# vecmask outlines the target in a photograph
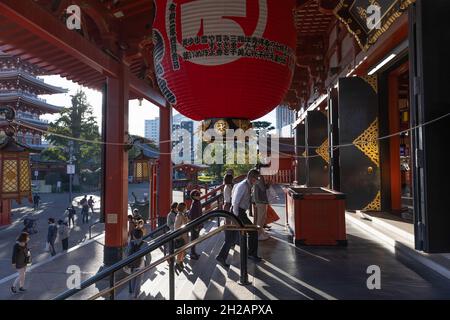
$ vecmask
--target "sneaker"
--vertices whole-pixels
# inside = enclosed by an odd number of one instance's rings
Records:
[[[18,291],[22,292],[26,292],[27,290],[24,288],[22,287],[18,289],[20,290]]]
[[[216,257],[217,262],[223,267],[227,269],[231,266],[230,265],[226,263],[227,262],[223,259],[219,257]]]
[[[11,289],[12,293],[17,293],[17,291],[16,287],[12,286],[11,285]]]

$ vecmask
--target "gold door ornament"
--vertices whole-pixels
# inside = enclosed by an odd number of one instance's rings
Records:
[[[318,155],[322,157],[324,161],[328,164],[330,164],[330,159],[328,150],[329,146],[328,143],[328,139],[326,139],[322,144],[320,147],[315,150]]]
[[[379,155],[378,132],[378,118],[376,118],[368,128],[357,138],[352,143],[362,152],[379,168]]]

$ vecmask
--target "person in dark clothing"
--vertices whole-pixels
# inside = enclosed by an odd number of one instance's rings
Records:
[[[190,196],[192,200],[191,206],[188,215],[190,221],[194,220],[202,216],[202,206],[200,200],[201,195],[199,191],[197,190],[192,190]],[[191,241],[193,241],[199,237],[200,230],[202,229],[202,226],[200,226],[191,230]],[[196,252],[196,247],[195,244],[192,248],[191,246],[190,258],[194,260],[198,260],[199,256]]]
[[[37,194],[36,193],[33,197],[33,200],[34,210],[37,210],[39,206],[40,198],[41,197]]]
[[[143,238],[143,234],[142,230],[138,229],[134,229],[132,233],[132,240],[130,240],[129,247],[128,255],[130,256],[135,253],[139,251],[142,247],[144,243]],[[141,284],[141,280],[142,276],[141,275],[132,279],[129,283],[129,293],[132,294],[135,299],[139,296]],[[129,266],[130,268],[130,272],[133,273],[138,271],[142,269],[145,265],[144,257],[140,257],[132,262]]]
[[[85,195],[83,199],[80,202],[81,207],[82,205],[82,213],[81,211],[82,217],[82,223],[88,223],[89,219],[89,207],[87,197],[87,195]]]
[[[94,205],[95,201],[94,201],[92,196],[90,196],[90,197],[87,203],[88,203],[88,207],[91,209],[92,214],[94,214]]]
[[[74,206],[72,205],[67,208],[68,214],[68,226],[71,227],[71,224],[74,228],[75,224],[75,220],[76,210]]]
[[[63,220],[59,220],[58,223],[58,230],[59,236],[61,240],[62,244],[62,249],[63,251],[67,251],[68,249],[68,244],[70,231],[68,225]]]
[[[26,290],[24,287],[25,283],[26,269],[27,265],[31,263],[31,254],[28,248],[27,244],[29,240],[29,236],[27,232],[23,232],[18,238],[13,248],[12,260],[12,264],[14,268],[18,271],[19,276],[15,280],[12,286],[11,285],[11,290],[13,293],[17,293],[17,286],[19,285],[19,292],[25,292]]]
[[[51,218],[49,218],[48,221],[49,226],[48,229],[47,241],[49,244],[50,251],[52,256],[56,255],[55,247],[55,243],[57,236],[57,227],[55,223],[55,219]]]
[[[232,201],[232,213],[240,219],[244,225],[248,225],[253,224],[247,216],[246,211],[251,207],[251,190],[253,185],[257,182],[259,175],[259,171],[253,169],[248,172],[246,179],[239,183],[233,188]],[[238,235],[238,231],[231,231],[227,230],[225,236],[225,241],[216,259],[223,267],[230,267],[226,262],[226,259],[232,246],[235,245]],[[248,257],[257,263],[262,260],[257,254],[258,248],[258,235],[256,231],[248,232],[249,236],[248,247]]]

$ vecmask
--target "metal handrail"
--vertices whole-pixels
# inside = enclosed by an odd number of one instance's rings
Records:
[[[97,274],[81,283],[79,287],[71,289],[61,294],[54,298],[56,300],[63,300],[68,298],[103,279],[109,276],[112,276],[112,286],[114,281],[114,273],[127,266],[136,260],[145,256],[169,242],[169,250],[170,254],[173,254],[173,248],[174,240],[186,233],[191,231],[195,228],[209,220],[215,218],[228,218],[241,228],[246,228],[239,218],[227,211],[223,210],[214,210],[190,222],[181,228],[167,233],[159,237],[148,243],[148,246],[144,248],[124,259],[104,269]],[[247,238],[241,235],[241,255],[247,257]],[[241,265],[241,269],[245,268],[244,272],[245,274],[242,278],[243,282],[246,282],[246,260],[245,257],[245,267]],[[114,299],[114,293],[111,298]]]
[[[102,221],[98,220],[92,224],[89,225],[89,240],[93,239],[92,238],[92,227],[98,224],[103,223]]]
[[[127,283],[131,280],[143,274],[156,267],[162,263],[176,257],[180,253],[216,235],[221,232],[226,230],[239,231],[256,231],[260,228],[258,226],[250,225],[245,226],[245,228],[241,228],[233,225],[223,225],[201,237],[198,238],[183,246],[178,249],[173,253],[162,258],[147,266],[140,270],[133,273],[117,282],[114,286],[106,289],[92,296],[87,300],[94,300],[105,295],[110,292],[117,289]]]

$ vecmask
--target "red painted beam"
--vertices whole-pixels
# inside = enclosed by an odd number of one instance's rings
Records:
[[[39,37],[44,41],[50,43],[99,72],[112,77],[118,77],[118,72],[119,64],[114,60],[100,50],[96,46],[85,39],[79,34],[68,29],[50,13],[46,11],[36,3],[32,1],[2,0],[0,3],[0,14],[14,22],[31,33]]]
[[[167,103],[164,97],[160,94],[153,88],[148,83],[141,79],[139,79],[135,76],[131,75],[130,78],[130,91],[135,94],[151,102],[157,106],[161,108],[165,108]]]

